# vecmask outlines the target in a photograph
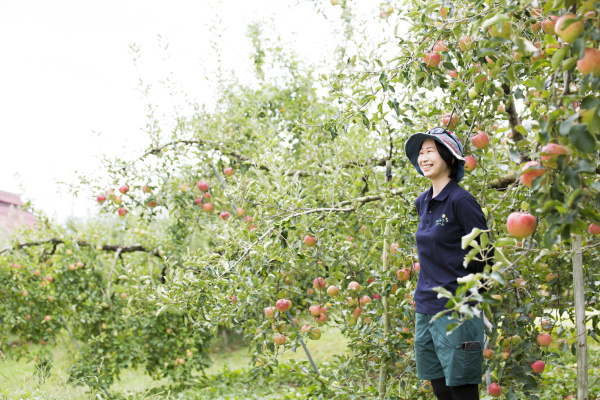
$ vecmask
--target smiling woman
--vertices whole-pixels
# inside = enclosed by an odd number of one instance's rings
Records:
[[[446,317],[434,319],[434,315],[445,310],[447,298],[438,298],[435,288],[442,287],[455,294],[458,285],[457,279],[475,272],[481,272],[485,263],[477,261],[470,262],[467,268],[463,267],[463,261],[469,249],[461,249],[461,238],[476,228],[487,230],[485,217],[479,205],[472,195],[458,185],[464,174],[464,161],[461,142],[456,135],[442,128],[435,128],[429,131],[412,135],[408,140],[405,147],[407,156],[418,172],[433,182],[431,188],[416,199],[416,206],[420,221],[416,235],[417,248],[421,267],[414,296],[416,314],[415,350],[418,378],[425,380],[430,380],[436,397],[443,400],[478,399],[478,385],[481,381],[482,367],[483,322],[481,318],[467,320],[450,334],[446,333],[448,325],[456,320]]]

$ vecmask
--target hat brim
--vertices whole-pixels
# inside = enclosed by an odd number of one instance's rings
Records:
[[[429,134],[420,132],[411,135],[405,144],[405,152],[409,160],[419,174],[424,175],[418,164],[418,156],[423,142],[427,139],[433,139],[447,148],[454,157],[458,160],[459,164],[456,180],[458,183],[464,176],[465,171],[464,169],[465,159],[460,155],[451,147],[445,143],[435,134]]]

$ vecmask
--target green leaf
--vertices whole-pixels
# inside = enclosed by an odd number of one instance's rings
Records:
[[[562,70],[565,71],[572,70],[574,67],[578,59],[577,57],[570,57],[563,62],[562,66]]]
[[[564,58],[567,54],[569,49],[567,46],[563,46],[565,47],[562,47],[554,53],[552,57],[551,62],[552,69],[556,71]]]
[[[473,228],[473,230],[468,234],[462,237],[461,241],[461,245],[462,249],[465,249],[470,246],[472,241],[482,232],[482,230],[478,228]]]
[[[596,146],[596,141],[593,135],[589,132],[586,124],[576,124],[570,129],[569,134],[569,139],[572,144],[580,151],[585,153],[589,153],[593,152]]]
[[[497,14],[492,17],[484,22],[480,28],[484,30],[493,25],[501,23],[508,21],[510,21],[510,17],[504,14]]]

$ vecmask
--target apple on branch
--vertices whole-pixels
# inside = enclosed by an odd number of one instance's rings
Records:
[[[555,28],[556,33],[564,42],[569,43],[574,43],[583,33],[585,29],[585,24],[583,20],[576,20],[577,16],[569,13],[562,16],[556,21]],[[565,23],[568,21],[573,21],[567,26]]]
[[[538,162],[534,161],[529,161],[523,165],[520,177],[521,182],[527,187],[531,188],[533,180],[538,177],[545,175],[545,171]]]
[[[476,169],[477,165],[477,162],[475,158],[471,156],[466,156],[465,159],[465,166],[464,164],[465,171],[470,172],[471,172]]]
[[[488,134],[484,131],[479,131],[476,135],[472,137],[471,141],[474,147],[478,149],[484,149],[489,145],[490,141]]]
[[[507,227],[509,234],[519,239],[523,239],[532,235],[537,225],[537,221],[535,217],[529,213],[521,212],[514,212],[509,215],[507,222]]]

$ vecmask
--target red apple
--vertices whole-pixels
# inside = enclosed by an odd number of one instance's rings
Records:
[[[547,333],[542,333],[544,334],[539,334],[537,337],[537,341],[540,347],[548,347],[551,345],[552,341],[552,337],[551,335]]]
[[[539,360],[532,363],[531,364],[532,372],[538,374],[543,372],[545,368],[545,364],[543,361]]]
[[[457,125],[458,121],[458,116],[456,113],[452,113],[452,116],[451,121],[450,119],[450,115],[451,113],[444,113],[442,116],[442,121],[443,127],[447,127],[447,129],[454,130],[454,129]]]
[[[39,276],[40,275],[40,271],[38,270],[36,270],[32,273],[36,276]]]
[[[213,207],[212,203],[207,203],[203,204],[203,210],[206,212],[211,212],[213,211]]]
[[[202,198],[207,200],[211,198],[213,196],[209,193],[211,192],[204,192],[202,196]]]
[[[397,276],[398,280],[403,281],[405,281],[409,279],[410,277],[410,271],[408,268],[404,268],[397,271]]]
[[[564,28],[563,27],[566,21],[573,20],[578,16],[569,13],[562,16],[556,21],[555,30],[556,34],[566,43],[574,43],[575,40],[581,36],[585,28],[585,24],[583,20],[575,21],[571,23],[571,24]]]
[[[353,242],[354,238],[351,236],[347,236],[346,239],[346,241],[351,242]]]
[[[499,384],[495,383],[493,383],[489,385],[488,389],[488,393],[493,397],[500,397],[502,393],[502,388]]]
[[[31,320],[31,316],[29,314],[25,316],[26,321],[27,320]]]
[[[312,247],[316,245],[316,241],[317,241],[315,237],[308,235],[304,237],[304,242],[307,246]]]
[[[449,76],[454,79],[458,78],[458,74],[456,70],[449,70],[448,73]]]
[[[588,74],[593,73],[594,76],[600,76],[600,50],[593,48],[587,48],[584,50],[584,54],[583,58],[577,61],[577,68],[580,73],[584,74]]]
[[[353,310],[352,315],[353,318],[358,318],[361,314],[363,310],[362,308],[358,307],[357,307]]]
[[[199,206],[199,205],[203,204],[203,199],[201,197],[197,197],[194,201],[195,204]]]
[[[373,278],[369,278],[368,281],[369,284],[373,282],[374,282],[375,279]]]
[[[129,209],[123,208],[119,208],[118,211],[119,216],[123,217],[127,215],[129,211],[127,210]]]
[[[479,131],[476,135],[472,137],[471,141],[474,146],[478,149],[483,149],[485,148],[489,145],[490,141],[489,137],[486,132],[482,131]]]
[[[448,45],[445,43],[441,41],[437,41],[437,42],[433,47],[433,52],[440,52],[447,51],[448,49]]]
[[[28,292],[25,290],[23,290],[21,294],[22,294],[23,297],[27,297],[28,296]]]
[[[51,318],[49,315],[46,315],[44,318],[45,321],[48,322],[52,319]]]
[[[247,231],[251,231],[256,228],[256,226],[253,222],[253,224],[249,225],[247,229],[249,230]]]
[[[539,21],[535,23],[533,23],[531,24],[531,28],[533,32],[537,32],[541,29],[542,25],[542,23],[543,22]]]
[[[232,167],[228,167],[224,169],[224,175],[227,177],[231,177],[234,173],[234,169]]]
[[[529,161],[523,165],[522,171],[520,177],[521,182],[527,187],[531,188],[533,180],[537,177],[543,176],[545,174],[545,170],[541,167],[539,163],[535,161]]]
[[[593,223],[591,223],[588,228],[589,233],[593,235],[600,235],[600,226],[597,225]]]
[[[122,198],[120,196],[116,196],[113,198],[113,202],[118,205],[120,205],[122,202]]]
[[[326,314],[327,313],[320,313],[315,319],[317,323],[322,324],[326,322],[328,318]]]
[[[204,192],[208,191],[209,187],[208,183],[206,181],[202,180],[197,182],[196,185],[200,191]]]
[[[314,305],[309,307],[309,311],[312,317],[318,317],[321,313],[321,307],[318,305]]]
[[[370,297],[368,295],[364,295],[360,300],[360,305],[363,306],[364,306],[372,301]]]
[[[166,331],[167,334],[173,333],[171,332],[173,331],[172,328],[167,328]]]
[[[104,195],[100,194],[101,195],[98,195],[96,199],[99,204],[103,204],[106,200],[106,197]]]
[[[118,190],[123,194],[126,194],[128,192],[129,188],[127,185],[124,185],[120,186]]]
[[[437,67],[440,63],[442,58],[440,54],[435,52],[429,52],[424,56],[423,61],[428,67]]]
[[[319,289],[324,288],[326,284],[325,279],[321,277],[317,277],[313,282],[313,286],[315,289]]]
[[[532,235],[535,230],[537,223],[536,218],[532,215],[528,213],[520,212],[514,212],[509,215],[507,222],[507,226],[509,234],[519,239],[523,239]]]
[[[327,290],[327,294],[332,297],[338,296],[340,292],[338,287],[334,285],[331,285]]]
[[[550,282],[554,279],[558,277],[558,275],[554,273],[548,273],[545,277],[546,282]]]
[[[245,211],[243,208],[239,207],[237,207],[236,210],[237,215],[240,216],[240,217],[244,215]]]
[[[287,339],[285,335],[279,334],[275,336],[274,341],[277,346],[280,346],[284,344],[285,343]]]
[[[283,298],[281,299],[279,299],[276,303],[276,308],[281,312],[285,312],[291,309],[291,301],[287,299]]]
[[[220,216],[223,220],[227,220],[230,214],[228,213],[230,212],[224,211],[222,212],[221,212]]]
[[[147,193],[151,193],[152,190],[150,186],[146,184],[142,188],[143,192]]]
[[[542,23],[542,28],[544,32],[550,35],[554,35],[555,33],[555,28],[556,22],[559,18],[555,16],[550,16]]]
[[[354,281],[353,281],[348,284],[348,290],[354,293],[358,293],[360,290],[360,284]]]
[[[48,299],[48,301],[53,302],[55,300],[53,296],[49,296]]]
[[[69,264],[68,266],[68,270],[72,271],[76,269],[76,266],[73,264]]]
[[[553,143],[549,143],[541,148],[541,160],[543,165],[547,168],[558,168],[557,160],[558,156],[562,154],[567,154],[567,160],[569,160],[572,153],[571,149],[567,147]]]
[[[464,164],[465,171],[470,172],[476,169],[477,165],[477,162],[475,158],[471,156],[466,156],[465,159],[465,166]]]
[[[489,360],[491,360],[493,358],[494,354],[492,350],[490,349],[485,349],[483,352],[483,357]]]
[[[53,281],[53,277],[51,276],[46,276],[45,278],[47,282],[51,282]]]
[[[444,6],[440,6],[439,9],[440,14],[442,17],[443,18],[447,18],[448,10],[449,9],[442,7]]]
[[[125,299],[127,298],[127,294],[123,292],[123,293],[120,294],[121,299]]]
[[[390,251],[393,253],[397,253],[397,249],[399,248],[399,244],[397,243],[392,243],[390,246]]]
[[[376,293],[377,294],[374,294],[373,298],[374,300],[378,300],[382,297],[380,295]]]
[[[264,308],[265,317],[270,318],[270,319],[274,317],[275,311],[276,310],[275,307],[271,306]]]
[[[151,200],[146,203],[147,207],[152,208],[156,207],[157,205],[157,201],[153,200]]]

